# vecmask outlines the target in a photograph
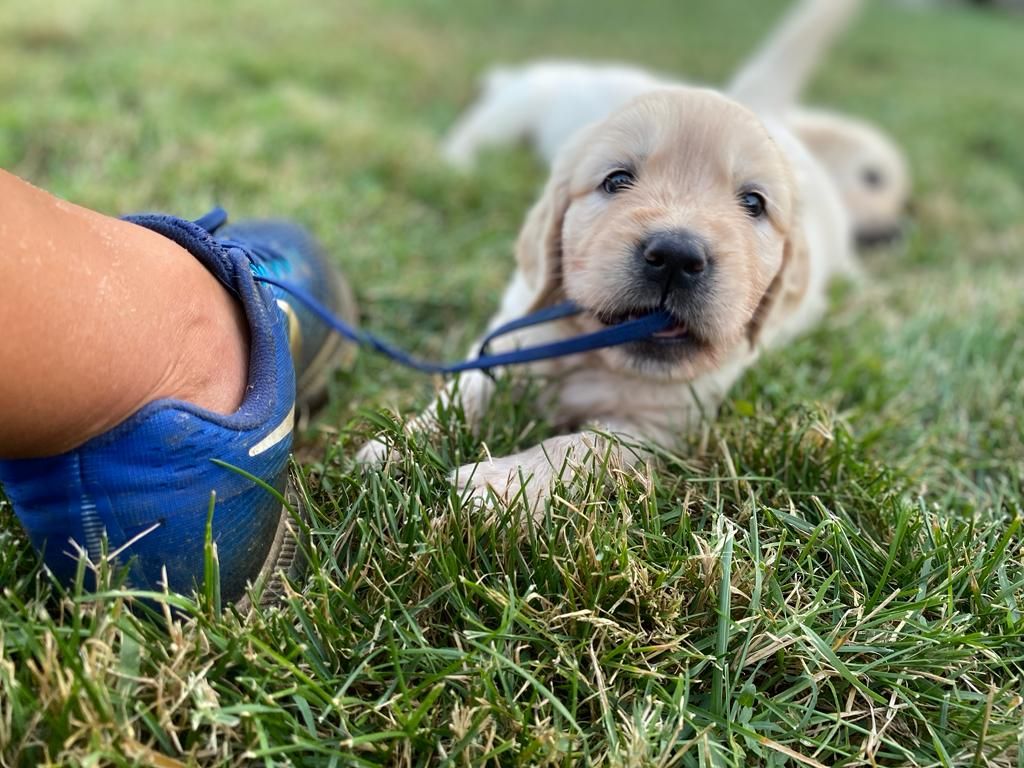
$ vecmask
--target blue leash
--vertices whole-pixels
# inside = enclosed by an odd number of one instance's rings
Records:
[[[567,356],[642,340],[671,326],[675,321],[669,313],[663,310],[594,332],[562,340],[495,354],[487,354],[486,349],[492,341],[512,332],[578,314],[583,311],[571,301],[545,308],[503,325],[489,333],[481,345],[480,354],[475,358],[454,364],[440,364],[418,359],[374,335],[354,328],[337,317],[300,286],[277,278],[256,274],[254,280],[280,288],[305,305],[329,327],[350,341],[374,349],[402,365],[426,373],[452,374],[472,370],[481,370]]]
[[[371,348],[405,366],[426,373],[452,374],[472,370],[483,370],[572,355],[647,339],[654,334],[671,326],[675,321],[667,311],[663,310],[588,334],[498,354],[488,354],[487,349],[491,342],[512,332],[580,314],[583,310],[572,302],[565,302],[545,308],[507,323],[490,332],[482,342],[477,358],[453,364],[443,364],[420,360],[374,335],[357,329],[337,317],[301,286],[266,274],[254,273],[254,280],[280,288],[305,305],[329,327],[345,338],[357,344]],[[212,235],[228,218],[225,209],[217,207],[194,222]],[[251,245],[222,239],[220,243],[250,252],[254,263],[272,260],[276,254],[255,249]]]

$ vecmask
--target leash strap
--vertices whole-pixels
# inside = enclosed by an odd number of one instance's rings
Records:
[[[576,315],[581,313],[582,309],[573,302],[568,301],[548,307],[504,324],[493,330],[481,341],[478,356],[486,355],[489,346],[493,340],[518,330]]]
[[[588,334],[548,343],[495,354],[486,354],[486,348],[495,339],[515,331],[578,314],[583,310],[569,302],[548,307],[503,325],[489,333],[482,344],[480,353],[475,359],[449,364],[436,363],[419,359],[394,346],[377,336],[354,328],[337,317],[299,285],[262,274],[254,274],[255,281],[271,285],[286,292],[309,308],[326,325],[350,341],[371,348],[405,366],[426,373],[452,374],[472,370],[486,370],[491,368],[522,364],[548,359],[567,356],[642,340],[672,325],[674,320],[669,313],[663,310]]]

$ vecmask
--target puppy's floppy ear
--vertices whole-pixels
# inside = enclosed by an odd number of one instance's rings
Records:
[[[553,302],[561,288],[562,251],[563,247],[562,238],[564,219],[571,202],[570,191],[571,175],[592,131],[585,129],[580,131],[561,148],[552,165],[552,171],[540,198],[530,211],[519,234],[516,250],[518,267],[531,291],[530,312]]]
[[[787,312],[787,308],[798,303],[808,288],[810,263],[807,243],[801,226],[796,222],[791,227],[784,246],[782,261],[780,268],[764,294],[747,328],[748,339],[751,347],[756,346],[766,325],[772,324],[772,314]]]
[[[546,185],[540,198],[531,209],[520,232],[517,242],[516,255],[518,266],[531,292],[530,311],[551,303],[559,290],[561,281],[562,233],[564,218],[569,206],[568,181],[553,173]]]

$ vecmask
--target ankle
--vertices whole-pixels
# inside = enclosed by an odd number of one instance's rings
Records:
[[[249,375],[249,327],[240,302],[218,281],[195,261],[188,279],[190,301],[183,309],[177,344],[168,377],[163,380],[151,399],[176,398],[217,413],[230,414],[238,410],[246,393]]]

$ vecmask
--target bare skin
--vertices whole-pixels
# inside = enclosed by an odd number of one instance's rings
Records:
[[[72,449],[122,422],[144,405],[159,398],[178,398],[222,414],[236,411],[242,401],[248,377],[248,329],[240,304],[191,254],[169,240],[147,229],[67,203],[0,169],[0,458],[26,458],[53,455]]]

